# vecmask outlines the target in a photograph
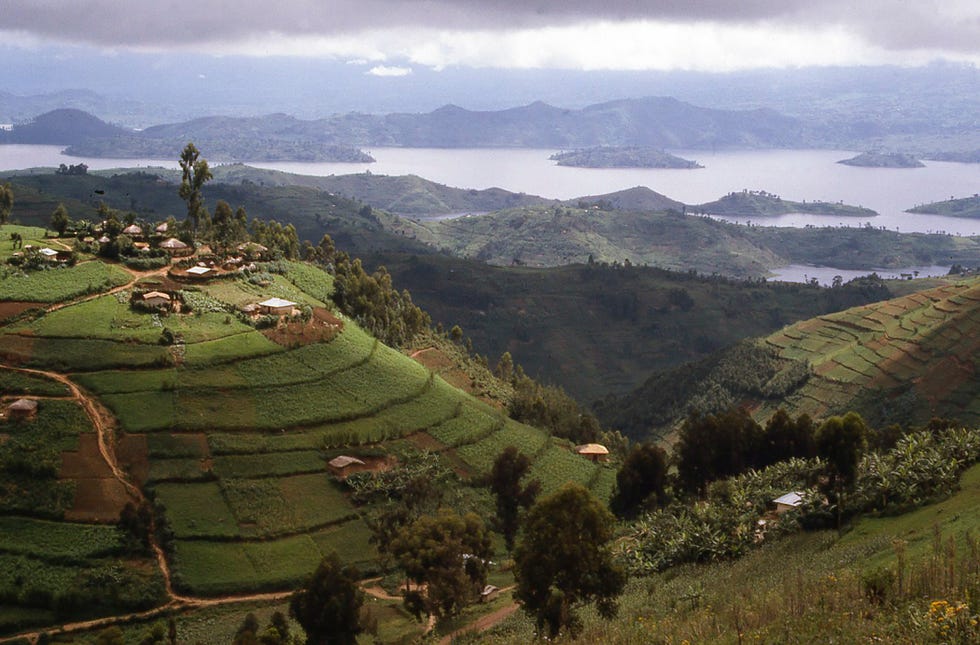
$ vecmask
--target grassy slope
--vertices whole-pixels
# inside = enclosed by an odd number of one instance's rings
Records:
[[[655,375],[633,393],[605,407],[601,418],[637,436],[653,426],[665,434],[699,397],[751,406],[757,419],[766,420],[780,406],[796,414],[805,412],[816,418],[857,409],[874,426],[925,422],[932,416],[952,417],[970,426],[980,422],[980,396],[975,361],[980,345],[976,330],[980,320],[980,279],[970,278],[885,301],[822,316],[790,325],[744,348],[745,356],[732,361],[723,354],[703,363]],[[804,361],[809,363],[811,375],[799,388],[790,388],[784,395],[768,399],[761,393],[767,383],[778,383],[781,374],[797,368]],[[673,412],[663,417],[662,410]]]
[[[423,223],[414,227],[415,239],[445,252],[498,265],[555,266],[584,261],[590,254],[598,261],[630,262],[669,268],[744,277],[765,275],[769,269],[792,263],[830,265],[850,269],[895,268],[914,264],[943,263],[971,266],[980,263],[980,239],[920,234],[905,234],[873,228],[827,228],[797,229],[782,227],[739,226],[711,219],[672,213],[609,211],[554,206],[503,210],[477,217]]]
[[[283,348],[224,312],[161,317],[131,312],[124,292],[66,306],[35,319],[16,321],[0,331],[3,353],[41,369],[71,370],[71,377],[100,398],[119,420],[119,442],[148,448],[125,454],[125,460],[165,509],[165,518],[174,534],[172,564],[178,588],[203,595],[293,587],[312,570],[322,554],[335,550],[367,572],[377,568],[362,508],[351,503],[345,488],[329,479],[325,462],[338,454],[385,454],[409,461],[419,446],[438,451],[444,464],[462,477],[483,475],[504,446],[515,443],[535,458],[534,475],[551,491],[567,480],[582,482],[602,497],[609,497],[615,471],[611,466],[592,463],[573,454],[569,443],[548,438],[542,431],[509,421],[496,409],[452,387],[411,358],[379,343],[346,319],[343,332],[328,342]],[[277,277],[299,292],[287,295],[315,303],[331,291],[330,277],[305,265],[294,265],[289,275]],[[24,599],[0,618],[0,627],[56,620],[50,612],[32,610],[40,601]],[[201,287],[213,304],[257,297],[247,282],[219,282]],[[461,496],[486,516],[492,507],[488,491],[478,488]],[[184,342],[173,348],[158,344],[163,325],[180,333]],[[2,519],[25,509],[0,510],[0,544],[14,544],[16,535],[6,535]],[[38,389],[37,380],[5,378],[16,389]],[[59,514],[67,502],[52,502],[50,514]],[[13,581],[0,575],[0,593]],[[61,444],[51,445],[56,460]]]
[[[584,632],[572,643],[681,643],[791,642],[900,643],[972,642],[943,640],[927,618],[932,600],[963,601],[963,590],[939,582],[952,559],[946,554],[932,562],[934,529],[958,542],[959,572],[978,563],[962,541],[965,532],[980,529],[980,466],[974,466],[963,474],[960,492],[948,499],[901,516],[862,520],[842,538],[829,531],[805,533],[778,539],[733,562],[679,566],[650,577],[631,580],[620,602],[620,613],[610,622],[589,611],[584,613]],[[895,598],[895,604],[874,604],[863,593],[862,579],[883,567],[898,568],[894,540],[906,542],[905,582],[917,579],[927,595],[909,598],[898,594],[896,579],[886,589],[887,598]],[[498,643],[529,642],[533,635],[533,622],[520,612],[500,627],[465,642]]]
[[[823,202],[798,202],[782,199],[778,196],[762,192],[743,192],[741,193],[731,193],[718,200],[691,207],[696,211],[714,215],[746,216],[759,217],[776,216],[791,213],[800,213],[862,217],[872,217],[878,214],[873,210],[856,206]]]
[[[907,212],[912,213],[932,214],[955,217],[974,218],[980,218],[980,196],[974,195],[975,196],[958,199],[954,199],[926,204],[909,209]]]

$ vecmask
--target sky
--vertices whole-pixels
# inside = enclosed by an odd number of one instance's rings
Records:
[[[757,68],[844,65],[922,65],[939,59],[980,65],[980,0],[195,0],[0,0],[0,43],[26,49],[68,45],[88,47],[112,57],[129,51],[198,53],[206,55],[283,56],[330,58],[364,64],[368,74],[383,77],[405,76],[418,66],[439,70],[449,67],[524,69],[732,71]]]

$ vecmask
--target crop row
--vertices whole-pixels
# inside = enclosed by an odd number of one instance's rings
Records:
[[[113,554],[122,549],[121,532],[114,526],[84,524],[52,521],[21,517],[0,516],[0,552],[28,555],[47,560],[71,563]]]
[[[88,294],[102,292],[127,283],[130,279],[129,274],[118,266],[99,262],[85,262],[69,268],[56,268],[34,271],[24,274],[7,277],[0,281],[0,300],[52,303],[66,300]]]
[[[357,520],[311,533],[274,540],[250,542],[213,542],[198,540],[190,541],[178,540],[175,544],[174,566],[178,587],[198,594],[215,595],[226,593],[292,588],[308,577],[325,555],[335,551],[344,562],[359,565],[364,573],[373,566],[374,551],[368,542],[370,533],[361,521]]]
[[[508,421],[502,429],[475,443],[459,447],[456,452],[462,459],[476,470],[485,473],[489,472],[495,460],[503,450],[509,446],[514,446],[522,453],[529,456],[534,456],[547,445],[548,437],[543,431],[514,422]]]
[[[256,537],[267,537],[314,529],[351,516],[355,511],[343,493],[324,471],[277,478],[253,479],[236,479],[232,478],[200,483],[161,483],[154,486],[157,499],[163,504],[169,525],[177,538],[232,540]]]

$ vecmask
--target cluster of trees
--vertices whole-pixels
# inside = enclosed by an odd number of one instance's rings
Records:
[[[88,166],[83,163],[67,165],[63,163],[61,164],[55,174],[69,176],[86,175],[88,171]]]
[[[333,268],[335,278],[333,300],[340,310],[353,318],[362,326],[383,342],[396,347],[406,346],[419,334],[431,326],[431,317],[412,302],[411,294],[406,290],[399,292],[393,286],[390,275],[382,265],[371,275],[364,270],[360,259],[351,259],[346,252],[335,252],[329,255],[324,250],[332,247],[332,242],[323,241],[320,245],[323,260]]]
[[[14,193],[9,183],[0,184],[0,225],[6,224],[14,204]]]
[[[781,410],[772,416],[764,428],[754,420],[744,408],[733,407],[718,414],[701,415],[696,412],[690,414],[681,427],[676,448],[678,482],[682,490],[703,495],[709,482],[741,473],[750,468],[761,468],[792,457],[814,457],[815,446],[814,423],[805,413],[794,420]]]
[[[866,450],[871,433],[860,416],[852,412],[842,417],[831,417],[818,426],[804,413],[794,419],[781,408],[762,427],[745,409],[733,407],[721,413],[704,415],[692,411],[681,427],[672,458],[661,448],[651,443],[638,443],[632,447],[617,475],[617,483],[609,505],[620,517],[633,517],[641,511],[648,511],[665,506],[678,497],[705,497],[712,482],[794,459],[822,458],[826,495],[836,507],[854,480],[857,464]]]

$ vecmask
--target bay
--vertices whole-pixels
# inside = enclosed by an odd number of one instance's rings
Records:
[[[980,188],[980,164],[926,161],[926,168],[902,169],[852,167],[835,162],[854,155],[852,151],[808,150],[671,151],[676,155],[702,163],[703,169],[591,169],[563,167],[550,160],[551,149],[486,149],[380,148],[368,150],[378,161],[373,163],[250,162],[252,166],[301,174],[322,176],[369,172],[386,175],[412,174],[453,187],[482,189],[494,187],[557,199],[606,194],[642,185],[686,204],[705,203],[740,190],[765,190],[792,201],[831,201],[867,207],[880,213],[876,218],[855,218],[798,214],[761,218],[723,218],[737,223],[772,226],[876,226],[898,231],[980,235],[980,220],[904,213],[905,209],[925,203],[975,194]],[[65,156],[58,145],[0,145],[0,170],[84,163],[94,170],[125,168],[177,167],[176,159],[105,159]]]

